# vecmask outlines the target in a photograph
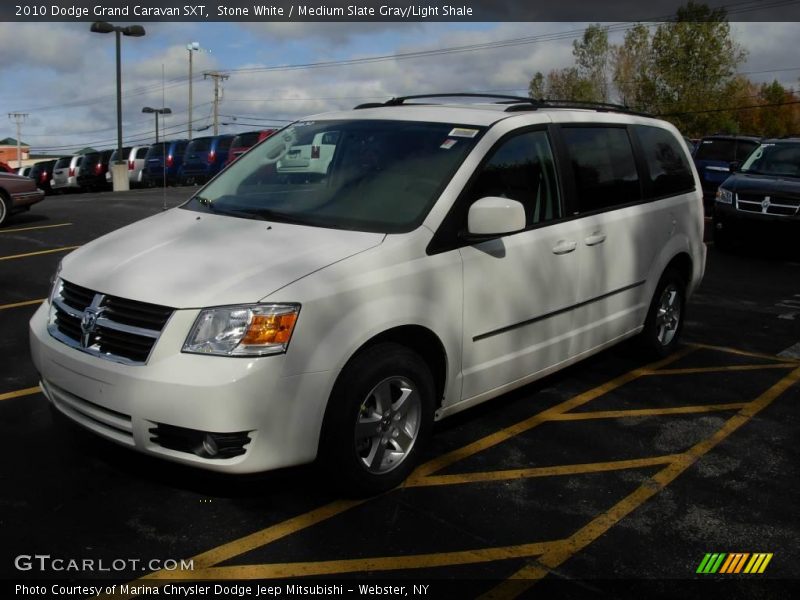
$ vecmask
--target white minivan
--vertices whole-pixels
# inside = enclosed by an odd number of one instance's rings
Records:
[[[408,97],[297,121],[249,151],[180,206],[101,237],[64,257],[50,294],[30,323],[31,351],[45,395],[59,412],[103,437],[145,453],[189,465],[231,473],[250,473],[316,461],[358,493],[374,493],[398,485],[413,469],[434,422],[544,376],[634,335],[649,353],[663,357],[676,347],[684,320],[686,300],[702,279],[705,263],[701,186],[682,138],[672,124],[605,105],[557,105],[518,97],[436,104],[431,97]],[[278,167],[288,153],[336,131],[330,163],[320,178],[287,178]]]

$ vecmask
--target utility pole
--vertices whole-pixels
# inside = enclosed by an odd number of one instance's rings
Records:
[[[219,135],[219,113],[218,115],[220,96],[220,81],[223,81],[229,78],[228,74],[215,71],[204,73],[204,79],[210,77],[214,79],[214,89],[213,112],[213,128],[214,136]]]
[[[16,124],[17,157],[17,166],[18,170],[21,166],[22,159],[21,148],[21,123],[30,115],[27,113],[22,113],[15,112],[11,113],[8,113],[9,118],[14,120]]]

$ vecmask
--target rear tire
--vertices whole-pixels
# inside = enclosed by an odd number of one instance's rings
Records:
[[[2,227],[8,220],[10,216],[10,201],[3,192],[0,192],[0,227]]]
[[[639,337],[640,347],[650,358],[663,358],[671,354],[677,348],[685,319],[686,301],[686,283],[680,272],[673,268],[668,268],[663,274],[656,288],[645,322],[644,328]]]
[[[366,349],[355,356],[342,371],[333,389],[324,420],[317,461],[334,485],[348,495],[361,496],[375,495],[393,488],[403,482],[416,466],[420,453],[428,441],[432,427],[434,408],[434,381],[428,366],[416,353],[397,343],[382,343]]]

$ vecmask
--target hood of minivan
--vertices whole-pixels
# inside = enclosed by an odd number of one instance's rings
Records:
[[[255,302],[275,291],[322,268],[380,244],[385,234],[320,228],[201,213],[177,208],[143,220],[104,236],[76,250],[64,259],[61,275],[65,280],[92,290],[120,297],[177,308],[190,308]]]
[[[800,196],[800,178],[752,174],[737,172],[727,179],[723,185],[724,188],[733,192],[758,195],[775,195],[795,198]]]

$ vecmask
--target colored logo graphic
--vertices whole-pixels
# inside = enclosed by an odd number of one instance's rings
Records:
[[[701,574],[762,574],[773,557],[773,553],[707,553],[697,568],[696,573]]]

